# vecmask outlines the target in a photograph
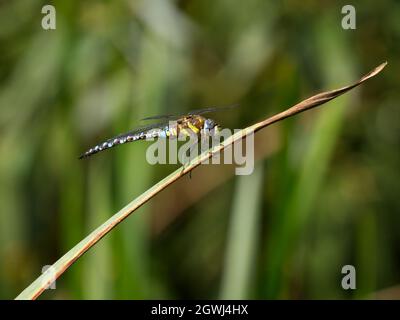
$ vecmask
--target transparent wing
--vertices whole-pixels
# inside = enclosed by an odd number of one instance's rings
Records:
[[[240,105],[238,104],[233,104],[235,105],[231,105],[222,107],[210,107],[194,110],[190,111],[189,114],[190,115],[198,115],[207,113],[223,111],[231,109],[236,108]]]
[[[169,122],[167,121],[162,121],[164,122],[155,123],[147,125],[137,127],[134,129],[130,131],[119,135],[109,139],[110,140],[121,138],[131,135],[139,134],[142,132],[146,132],[152,129],[157,128],[162,128],[169,124]]]
[[[179,116],[173,115],[159,115],[155,116],[152,116],[140,119],[141,120],[149,120],[162,119],[166,119],[179,118]]]
[[[192,110],[187,113],[179,115],[170,115],[172,114],[166,115],[159,115],[148,117],[141,119],[142,120],[146,120],[165,119],[169,119],[169,120],[173,119],[177,119],[190,115],[198,115],[207,113],[216,112],[222,111],[235,108],[239,106],[239,104],[235,104],[235,105],[226,106],[222,107],[214,107],[216,106],[204,108]]]

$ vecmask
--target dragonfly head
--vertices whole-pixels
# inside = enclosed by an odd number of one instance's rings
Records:
[[[220,131],[220,127],[214,120],[210,119],[206,119],[204,123],[204,131],[209,134],[212,135],[216,134]]]

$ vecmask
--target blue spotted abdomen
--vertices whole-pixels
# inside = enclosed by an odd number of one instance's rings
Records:
[[[124,134],[118,136],[96,145],[88,150],[79,157],[79,159],[85,158],[102,151],[112,148],[112,147],[134,141],[148,139],[160,137],[167,137],[169,129],[167,127],[162,129],[160,128],[154,128],[146,131],[136,132],[132,132]]]

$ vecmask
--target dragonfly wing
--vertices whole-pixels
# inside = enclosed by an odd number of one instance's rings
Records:
[[[172,115],[155,115],[157,116],[152,116],[140,119],[141,120],[148,120],[165,119],[170,119],[177,118],[180,116]]]
[[[163,128],[168,125],[168,121],[162,121],[162,122],[150,124],[148,125],[140,126],[130,131],[119,135],[113,138],[112,138],[108,140],[112,140],[118,138],[122,138],[127,137],[130,135],[137,135],[141,133],[145,133],[150,130],[156,128]]]
[[[223,111],[235,108],[239,106],[238,104],[233,104],[235,105],[231,105],[222,107],[214,107],[216,106],[199,109],[193,110],[189,112],[189,115],[197,115],[214,112]]]
[[[239,106],[240,105],[236,104],[234,105],[227,106],[221,107],[216,107],[216,106],[198,109],[192,110],[184,114],[178,115],[170,115],[172,114],[164,115],[160,115],[152,116],[141,119],[142,120],[148,120],[163,119],[176,120],[183,117],[191,115],[197,115],[214,112],[222,111],[235,108]]]

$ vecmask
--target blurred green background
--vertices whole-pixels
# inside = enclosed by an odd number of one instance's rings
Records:
[[[361,299],[373,297],[400,298],[400,191],[399,151],[400,133],[399,110],[400,2],[392,0],[355,2],[357,30],[344,30],[341,26],[343,1],[301,1],[227,0],[57,1],[15,0],[0,2],[0,298],[12,299],[40,274],[42,267],[54,262],[110,216],[177,167],[173,165],[150,166],[144,157],[149,142],[127,144],[82,161],[77,156],[95,143],[141,124],[138,119],[155,114],[178,113],[207,106],[240,103],[241,108],[215,114],[214,118],[228,128],[242,128],[286,108],[315,93],[348,84],[386,60],[390,63],[383,73],[355,90],[321,108],[304,113],[261,131],[256,135],[257,165],[252,176],[235,176],[233,166],[203,166],[170,187],[133,214],[79,260],[57,282],[57,289],[44,292],[43,299],[249,298],[264,299]],[[42,30],[43,4],[54,4],[57,15],[56,30]],[[348,264],[355,265],[357,290],[343,290],[341,268]]]

